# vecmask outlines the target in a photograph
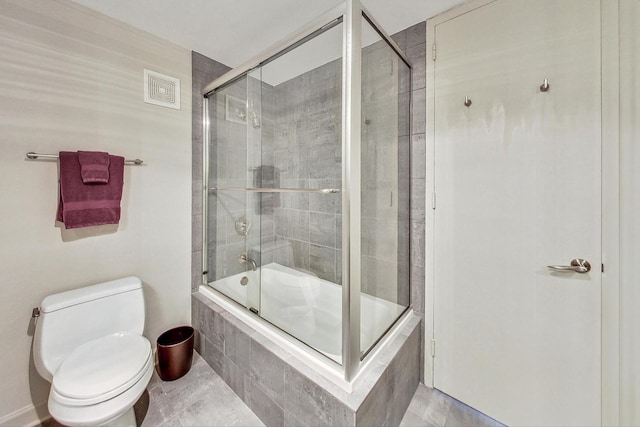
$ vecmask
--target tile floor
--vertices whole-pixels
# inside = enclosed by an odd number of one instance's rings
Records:
[[[135,406],[136,417],[141,427],[214,427],[218,426],[231,427],[253,427],[264,426],[260,419],[256,416],[209,365],[195,352],[192,367],[188,374],[178,380],[167,382],[161,381],[155,372],[146,391]],[[435,390],[420,384],[401,423],[400,427],[458,427],[467,426],[500,427],[500,423]],[[52,419],[42,424],[43,427],[63,427]]]
[[[415,394],[400,424],[400,427],[465,427],[469,426],[490,427],[502,427],[502,424],[439,391],[428,388],[421,384],[419,384]]]

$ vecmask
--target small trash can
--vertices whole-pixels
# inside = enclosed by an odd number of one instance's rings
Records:
[[[190,369],[192,363],[194,343],[194,329],[190,326],[182,326],[168,330],[160,335],[157,340],[157,353],[158,363],[157,372],[161,379],[165,381],[173,381],[185,375]]]

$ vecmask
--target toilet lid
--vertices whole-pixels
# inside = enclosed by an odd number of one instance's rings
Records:
[[[149,342],[145,337],[127,332],[119,332],[86,343],[78,347],[67,356],[54,375],[52,385],[56,392],[63,396],[74,399],[94,399],[99,397],[110,398],[128,389],[144,375],[145,367],[151,356],[151,347]]]

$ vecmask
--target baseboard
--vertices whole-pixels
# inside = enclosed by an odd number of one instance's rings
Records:
[[[36,405],[28,405],[11,413],[4,416],[0,417],[0,427],[28,426],[29,427],[38,426],[43,422],[50,418],[47,407],[47,400]],[[43,418],[38,414],[43,414]]]

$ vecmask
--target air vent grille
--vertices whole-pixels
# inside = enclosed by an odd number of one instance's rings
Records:
[[[144,72],[144,101],[151,104],[158,105],[175,109],[180,109],[180,80],[176,78],[153,71],[145,69]]]

